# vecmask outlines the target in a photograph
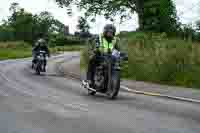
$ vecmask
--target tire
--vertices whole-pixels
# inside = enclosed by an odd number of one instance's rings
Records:
[[[38,62],[36,65],[36,69],[35,67],[36,73],[38,75],[40,75],[40,71],[41,67],[40,65],[42,65]]]
[[[114,71],[112,75],[111,82],[111,88],[112,88],[110,92],[109,97],[111,99],[116,99],[116,98],[118,95],[120,87],[120,71]]]
[[[40,71],[39,68],[36,68],[36,74],[39,75],[40,75]]]
[[[31,69],[34,69],[34,64],[32,62],[31,67]]]

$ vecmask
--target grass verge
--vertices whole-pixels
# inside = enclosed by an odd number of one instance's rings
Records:
[[[197,43],[188,42],[175,38],[168,38],[164,35],[158,34],[136,33],[129,34],[128,39],[129,48],[129,52],[128,73],[127,78],[140,81],[145,81],[162,84],[173,85],[188,87],[196,88],[200,88],[200,77],[199,79],[200,71],[200,45]]]
[[[19,42],[0,42],[0,60],[13,59],[22,58],[31,57],[32,55],[32,49],[31,45],[26,43],[22,41],[17,41]],[[51,47],[50,49],[51,53],[58,53],[66,51],[79,51],[84,47],[81,45],[67,45],[63,46],[59,46]]]

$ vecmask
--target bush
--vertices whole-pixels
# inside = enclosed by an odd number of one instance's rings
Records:
[[[14,31],[14,29],[6,27],[4,27],[4,28],[0,26],[0,41],[11,41],[15,40]]]
[[[58,35],[53,36],[55,37],[51,37],[50,42],[50,46],[56,46],[54,45],[58,46],[73,45],[79,45],[83,43],[83,41],[78,38],[70,36]]]
[[[23,58],[27,57],[31,57],[32,54],[31,51],[32,48],[30,44],[26,43],[23,41],[19,41],[17,42],[0,42],[0,60],[9,59]]]
[[[6,42],[0,42],[0,48],[3,49],[3,48],[10,49],[15,49],[24,48],[28,48],[32,46],[30,44],[23,41],[12,42],[8,41]]]
[[[148,34],[141,33],[135,34],[129,38],[129,61],[128,63],[129,73],[128,77],[132,79],[145,81],[149,81],[154,82],[167,84],[180,85],[188,87],[200,87],[200,80],[198,76],[200,73],[200,45],[190,43],[182,40],[165,38],[166,36],[155,34]]]

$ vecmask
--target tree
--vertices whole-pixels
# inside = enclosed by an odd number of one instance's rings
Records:
[[[193,27],[191,26],[193,25],[186,24],[182,24],[181,26],[181,30],[179,31],[181,34],[182,39],[187,40],[197,40],[199,39],[195,37],[197,37],[196,33],[197,33]]]
[[[19,5],[20,4],[16,2],[12,2],[14,3],[11,3],[9,10],[12,14],[13,13],[19,11],[21,9]]]
[[[78,28],[80,32],[89,32],[90,27],[86,19],[87,18],[81,17],[79,17],[77,28]]]
[[[12,14],[10,18],[9,17],[9,21],[14,22],[12,21],[16,21],[17,12],[20,11],[21,7],[20,8],[19,3],[13,2],[15,3],[11,3],[9,10],[11,13]]]
[[[57,32],[65,34],[64,33],[64,31],[65,25],[58,20],[54,18],[50,12],[45,11],[43,12],[42,12],[37,16],[34,17],[38,20],[35,21],[39,23],[38,24],[40,27],[40,32],[47,33]]]
[[[13,28],[6,25],[1,25],[0,28],[0,41],[9,41],[7,40],[11,41],[15,40],[14,31],[14,29]]]
[[[195,32],[195,39],[198,41],[200,41],[200,20],[198,20],[196,21]]]
[[[46,33],[48,33],[50,30],[50,28],[53,23],[53,18],[52,14],[46,11],[42,12],[41,12],[38,17],[38,21],[40,25],[40,28],[41,32]]]
[[[172,0],[163,0],[161,1],[160,10],[160,16],[159,14],[160,19],[160,23],[159,27],[160,25],[159,29],[160,27],[160,32],[166,32],[170,34],[172,33],[172,34],[176,32],[176,30],[178,27],[177,13],[176,8]]]
[[[57,33],[64,34],[65,32],[65,30],[66,26],[58,20],[54,19],[53,18],[51,25],[49,29],[49,32],[53,33]]]
[[[129,17],[130,17],[130,15],[136,12],[138,13],[139,19],[139,24],[141,29],[143,29],[144,25],[144,17],[143,13],[144,5],[144,0],[78,0],[80,1],[74,0],[55,0],[62,8],[64,6],[69,8],[67,9],[70,9],[72,5],[75,5],[80,9],[84,10],[86,16],[93,16],[95,17],[97,15],[104,15],[106,19],[110,19],[113,20],[113,19],[116,15],[120,16],[121,20],[123,20]],[[68,11],[71,12],[71,10]]]
[[[8,40],[22,40],[27,41],[32,43],[34,40],[38,38],[38,33],[50,34],[54,32],[60,33],[64,34],[64,27],[66,26],[59,21],[53,18],[53,16],[48,12],[42,12],[38,15],[33,15],[33,14],[26,11],[22,8],[20,7],[18,3],[12,3],[9,9],[10,9],[11,14],[8,18],[8,20],[6,20],[2,21],[2,25],[0,25],[0,39],[1,41]]]
[[[75,5],[84,11],[86,16],[89,16],[104,15],[106,19],[111,19],[112,21],[115,16],[120,16],[120,19],[123,20],[127,18],[131,15],[136,12],[138,13],[139,23],[139,30],[166,32],[170,32],[173,31],[176,24],[176,9],[174,3],[170,0],[78,0],[80,1],[74,0],[55,0],[61,7],[65,6],[69,8],[72,6],[70,5]]]
[[[27,12],[22,8],[20,8],[17,10],[14,9],[16,8],[13,8],[14,12],[12,14],[9,18],[8,20],[9,26],[13,28],[14,30],[14,35],[16,40],[21,40],[30,41],[31,43],[32,39],[32,29],[33,21],[32,14]],[[12,3],[10,8],[10,10],[13,5]],[[16,3],[15,5],[17,5]]]
[[[178,28],[178,25],[176,13],[176,8],[172,0],[162,0],[158,1],[154,0],[146,0],[145,3],[144,8],[144,12],[145,22],[144,26],[145,25],[144,29],[148,31],[163,32],[165,32],[169,34],[174,33],[176,33],[176,29]]]

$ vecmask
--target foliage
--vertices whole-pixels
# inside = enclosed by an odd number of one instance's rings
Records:
[[[32,55],[31,50],[31,45],[23,41],[18,41],[20,42],[0,42],[0,60],[6,59],[10,59],[21,58],[30,57]]]
[[[139,26],[140,30],[159,32],[164,32],[169,33],[174,32],[176,31],[177,21],[176,12],[176,8],[172,0],[159,0],[161,1],[155,0],[105,0],[93,0],[95,1],[87,0],[79,0],[81,1],[73,0],[54,0],[62,7],[64,6],[69,8],[69,9],[73,6],[71,5],[75,5],[78,7],[83,11],[85,11],[85,16],[92,16],[92,20],[90,21],[94,20],[95,16],[98,15],[104,15],[106,19],[111,19],[109,20],[114,21],[115,16],[120,16],[121,21],[125,20],[130,17],[133,13],[137,12],[138,13],[139,21]]]
[[[148,81],[153,82],[165,84],[178,85],[189,87],[200,87],[200,82],[199,78],[200,70],[200,45],[193,43],[177,39],[168,38],[164,35],[157,34],[137,33],[129,33],[128,43],[129,45],[128,51],[129,55],[128,68],[128,77],[132,79],[144,81]]]
[[[86,18],[82,17],[79,17],[77,28],[78,28],[80,32],[89,32],[90,27],[88,23]]]
[[[106,19],[110,19],[112,21],[115,16],[120,16],[121,21],[123,21],[125,19],[130,17],[136,10],[138,14],[139,12],[139,20],[141,20],[143,19],[143,2],[144,0],[104,0],[93,0],[95,1],[87,0],[79,0],[81,1],[73,0],[55,0],[61,7],[66,6],[64,7],[68,7],[68,9],[71,9],[72,5],[75,5],[80,9],[84,11],[85,11],[85,16],[92,16],[92,21],[95,21],[95,16],[98,15],[104,15]],[[141,28],[143,25],[142,21],[140,21]],[[73,10],[69,10],[69,14],[71,14],[70,12]]]
[[[32,49],[31,44],[27,43],[23,41],[16,41],[14,42],[0,42],[0,60],[11,59],[22,58],[31,57],[32,55]],[[80,51],[83,46],[82,45],[78,45],[69,44],[62,46],[58,46],[50,47],[51,54],[54,54],[66,51]]]
[[[83,45],[82,39],[81,41],[80,38],[69,36],[65,36],[62,34],[58,34],[54,35],[52,38],[51,36],[50,44],[56,44],[56,46],[72,45],[76,45],[81,44]]]
[[[11,13],[11,14],[8,18],[8,20],[4,20],[2,25],[0,25],[0,41],[15,41],[22,40],[32,43],[38,38],[38,34],[41,33],[43,33],[47,35],[54,33],[64,34],[64,31],[65,25],[63,24],[59,21],[55,19],[54,18],[51,13],[45,11],[40,13],[38,16],[37,14],[33,15],[33,14],[26,11],[22,8],[20,7],[18,3],[12,3],[9,9]]]
[[[161,1],[153,0],[146,0],[144,6],[144,15],[146,19],[145,18],[145,22],[144,20],[145,25],[144,29],[148,31],[160,32],[164,32],[168,34],[175,34],[178,26],[177,18],[176,13],[176,8],[172,0],[159,0]]]

